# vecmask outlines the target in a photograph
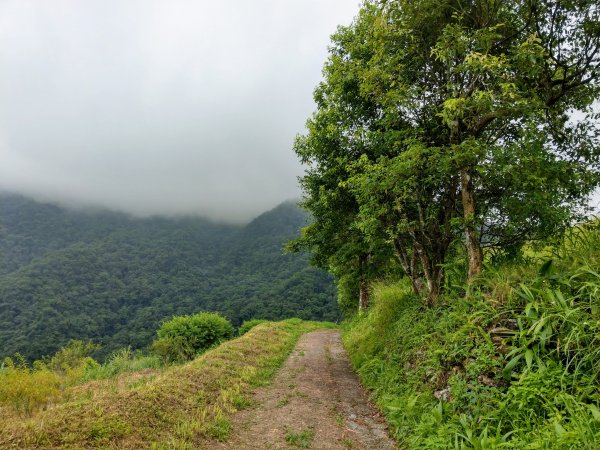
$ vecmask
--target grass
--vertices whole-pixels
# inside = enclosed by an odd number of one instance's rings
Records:
[[[373,304],[368,313],[357,317],[344,325],[343,339],[354,366],[386,417],[401,448],[423,449],[596,449],[600,439],[600,229],[596,227],[576,229],[556,246],[544,248],[544,254],[499,266],[489,266],[483,276],[470,287],[460,286],[447,292],[434,307],[428,307],[411,293],[410,287],[405,281],[376,285],[373,290]]]
[[[290,398],[289,394],[282,399],[277,402],[276,406],[277,408],[281,408],[288,405]]]
[[[114,353],[104,364],[100,364],[87,355],[97,347],[90,343],[74,340],[60,350],[52,357],[37,361],[30,365],[25,359],[18,354],[11,358],[5,358],[0,365],[0,408],[4,408],[6,414],[15,414],[21,417],[31,417],[36,411],[79,398],[91,397],[93,392],[89,387],[103,385],[105,389],[115,392],[123,390],[123,384],[132,389],[146,384],[162,367],[162,363],[158,357],[138,354],[127,348]],[[98,383],[88,383],[95,380]]]
[[[291,319],[282,322],[262,324],[253,328],[242,337],[227,342],[184,365],[166,368],[160,373],[149,376],[147,382],[133,382],[137,373],[125,374],[128,380],[122,380],[116,385],[113,379],[97,380],[71,388],[74,392],[69,400],[47,405],[46,409],[38,409],[28,418],[9,411],[0,426],[0,448],[112,448],[127,449],[150,448],[158,449],[175,448],[195,448],[212,439],[226,440],[231,430],[230,416],[237,410],[247,406],[252,387],[268,384],[275,373],[294,347],[300,335],[306,332],[333,325]]]
[[[311,447],[314,437],[314,430],[310,427],[300,431],[296,432],[288,430],[285,435],[285,439],[287,443],[298,448],[302,448],[306,449]]]
[[[111,378],[122,373],[137,372],[146,369],[152,369],[159,370],[163,365],[161,359],[155,355],[137,355],[129,348],[125,348],[116,352],[109,357],[105,364],[90,367],[85,372],[82,378],[83,381],[99,380]]]

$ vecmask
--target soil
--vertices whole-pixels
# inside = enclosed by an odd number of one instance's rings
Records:
[[[234,415],[231,436],[226,443],[216,444],[210,448],[231,449],[281,449],[308,448],[321,450],[346,449],[362,449],[389,450],[397,448],[388,435],[384,421],[369,400],[368,395],[361,385],[351,366],[337,330],[320,330],[304,335],[270,386],[265,388],[260,388],[255,392],[253,406]]]

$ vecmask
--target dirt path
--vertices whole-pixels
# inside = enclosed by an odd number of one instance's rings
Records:
[[[309,333],[303,336],[270,387],[258,389],[255,395],[255,406],[234,415],[233,420],[234,424],[230,440],[219,447],[223,449],[281,449],[308,448],[321,450],[338,449],[361,449],[390,450],[396,448],[387,435],[385,425],[375,409],[369,404],[368,397],[351,367],[337,330],[323,330]]]

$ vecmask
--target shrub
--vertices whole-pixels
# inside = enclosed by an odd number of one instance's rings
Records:
[[[266,320],[262,319],[252,319],[244,321],[238,329],[238,335],[241,336],[243,335],[259,324],[267,322]]]
[[[91,342],[86,342],[79,340],[71,340],[68,344],[57,351],[50,359],[47,363],[47,368],[62,376],[66,376],[70,378],[76,378],[82,375],[86,369],[98,366],[95,360],[92,359],[90,355],[95,351],[99,350],[100,346]]]
[[[218,314],[214,313],[201,312],[190,316],[176,316],[162,324],[157,333],[157,338],[152,345],[153,351],[167,362],[177,362],[190,360],[204,350],[233,336],[234,329],[230,322]]]

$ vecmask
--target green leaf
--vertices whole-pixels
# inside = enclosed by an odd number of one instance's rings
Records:
[[[531,349],[527,349],[525,352],[525,357],[526,363],[528,368],[531,368],[533,360],[534,354],[532,350]]]
[[[507,364],[504,369],[505,374],[506,373],[510,373],[512,370],[519,362],[523,356],[523,354],[518,354],[518,355],[511,359]]]
[[[564,436],[566,433],[566,431],[559,422],[555,420],[553,423],[554,429],[557,436],[560,437]]]
[[[600,421],[600,410],[596,405],[592,404],[588,405],[588,407],[591,413],[595,420]]]

